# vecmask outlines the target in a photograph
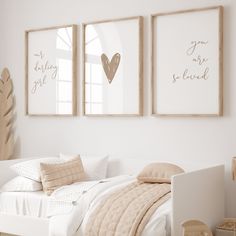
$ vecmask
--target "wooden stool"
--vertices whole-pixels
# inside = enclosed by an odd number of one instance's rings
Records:
[[[207,225],[200,221],[196,220],[189,220],[191,221],[187,221],[182,224],[183,230],[183,236],[213,236],[212,232],[211,231]]]

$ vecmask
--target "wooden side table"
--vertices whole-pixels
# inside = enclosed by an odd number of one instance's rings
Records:
[[[223,223],[218,226],[217,226],[215,234],[217,236],[236,236],[236,218],[225,218],[223,222]]]

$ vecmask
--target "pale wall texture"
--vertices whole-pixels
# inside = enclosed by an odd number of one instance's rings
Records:
[[[17,144],[16,155],[20,157],[46,155],[55,155],[60,152],[101,153],[108,153],[115,156],[123,157],[148,158],[157,160],[165,158],[173,161],[181,159],[198,163],[226,163],[226,214],[231,217],[236,216],[236,184],[231,179],[230,171],[231,157],[236,155],[236,68],[235,64],[236,58],[236,0],[121,0],[117,1],[111,0],[39,0],[0,0],[0,70],[4,65],[10,68],[15,87],[17,117],[16,122],[16,130]],[[28,29],[70,24],[79,24],[83,22],[133,16],[141,15],[145,17],[144,22],[144,105],[145,117],[135,118],[89,118],[81,116],[70,118],[40,117],[25,117],[24,66],[24,31]],[[150,41],[150,14],[179,10],[211,6],[224,5],[225,9],[224,24],[224,116],[216,118],[165,118],[151,117],[151,92],[150,59],[151,52]],[[81,50],[82,40],[80,32],[78,70],[81,71]],[[79,86],[79,104],[81,109],[82,87]],[[82,80],[82,72],[79,72],[79,85]]]

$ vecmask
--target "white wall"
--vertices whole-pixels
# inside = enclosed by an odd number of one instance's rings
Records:
[[[236,184],[231,180],[230,171],[231,156],[236,155],[236,68],[235,64],[236,58],[236,0],[118,0],[59,0],[20,0],[0,0],[0,70],[4,66],[9,67],[14,81],[16,98],[17,126],[16,133],[18,146],[16,154],[21,156],[40,155],[53,155],[62,152],[107,153],[118,156],[130,156],[140,158],[152,158],[165,157],[170,160],[177,160],[181,159],[201,163],[225,163],[227,168],[226,181],[226,210],[227,216],[236,216]],[[28,117],[24,115],[24,30],[34,28],[68,24],[78,24],[82,22],[131,16],[145,15],[144,62],[144,98],[145,116],[138,118],[93,118],[81,117],[68,118]],[[153,13],[219,5],[225,5],[224,30],[224,117],[220,118],[159,118],[150,116],[151,110],[150,56],[150,34],[149,30],[150,22],[149,15]],[[80,62],[78,63],[79,71],[81,68]],[[81,83],[81,72],[79,78]]]

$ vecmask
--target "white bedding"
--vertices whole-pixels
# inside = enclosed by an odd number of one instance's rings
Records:
[[[120,176],[108,179],[103,182],[95,182],[91,183],[87,186],[82,184],[77,186],[73,185],[71,186],[63,187],[57,190],[53,195],[54,199],[61,200],[63,199],[64,203],[52,205],[55,207],[54,212],[59,212],[61,208],[61,214],[51,217],[50,224],[50,236],[82,236],[84,232],[89,216],[104,197],[106,197],[114,191],[136,180],[136,177],[126,176]],[[171,204],[170,199],[158,209],[152,217],[149,222],[146,226],[143,232],[142,236],[154,236],[152,235],[165,236],[170,235],[170,218]],[[65,214],[62,214],[62,211],[65,211]],[[75,189],[72,192],[71,189]],[[71,201],[71,204],[68,203]]]
[[[82,236],[83,234],[90,215],[102,199],[118,189],[136,180],[135,177],[125,175],[99,181],[94,181],[84,182],[62,187],[54,192],[51,197],[46,196],[43,192],[8,192],[0,193],[0,213],[23,216],[42,217],[44,218],[48,216],[50,221],[49,226],[49,236]],[[153,215],[143,231],[142,236],[151,236],[155,235],[162,236],[170,236],[170,223],[171,201],[169,200],[160,207],[157,210]]]
[[[43,191],[38,191],[36,192],[4,192],[0,193],[0,213],[12,215],[26,216],[39,217],[46,218],[47,216],[48,202],[49,197],[45,195]]]

